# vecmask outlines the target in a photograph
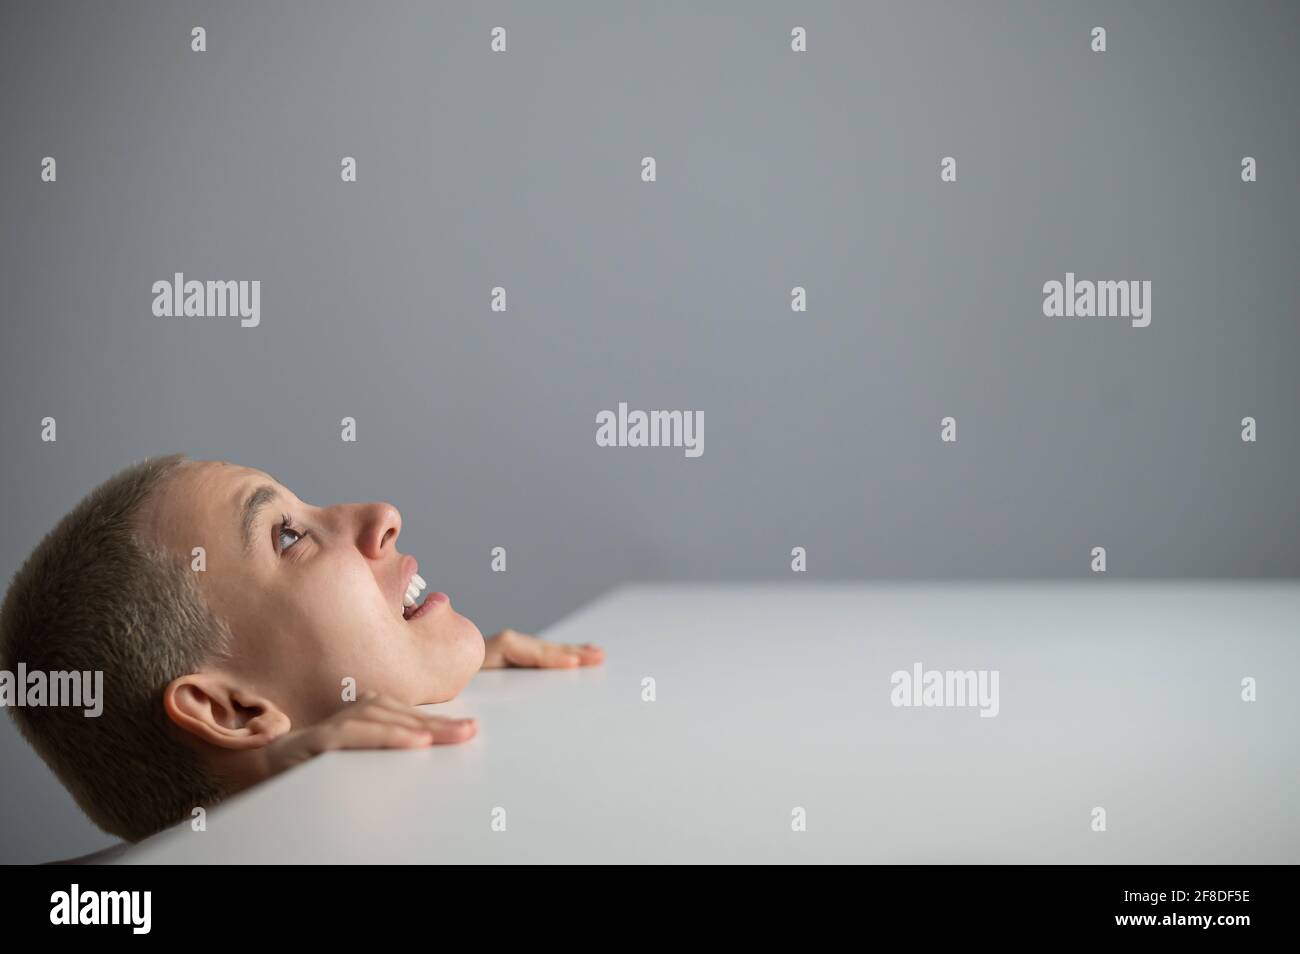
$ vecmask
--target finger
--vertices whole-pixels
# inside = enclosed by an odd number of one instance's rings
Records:
[[[374,718],[381,721],[395,722],[408,725],[418,729],[428,729],[448,722],[465,721],[440,715],[428,714],[391,696],[377,695],[365,705],[352,711],[354,716],[364,718]]]
[[[418,725],[411,728],[418,733],[430,735],[434,744],[451,744],[467,741],[477,733],[477,720],[471,717],[463,718],[453,718],[441,716],[422,716],[418,717]],[[386,724],[402,724],[398,722],[390,722]]]
[[[430,727],[429,720],[430,718],[410,707],[390,708],[372,705],[349,712],[349,718],[400,725],[419,731],[428,731]]]
[[[467,741],[475,736],[478,728],[477,720],[473,718],[465,718],[455,719],[438,716],[429,717],[431,723],[428,728],[432,735],[434,744],[457,744]]]
[[[574,668],[582,664],[581,657],[570,646],[538,640],[537,666],[545,668]]]
[[[372,704],[354,712],[356,718],[388,724],[401,725],[418,732],[432,733],[435,744],[462,742],[472,737],[477,732],[477,721],[472,718],[457,718],[427,714],[394,700],[391,708]]]
[[[548,644],[534,637],[517,637],[509,640],[503,640],[500,645],[502,653],[507,663],[514,666],[527,667],[534,667],[543,665],[542,656],[544,649]]]
[[[399,724],[365,720],[349,720],[340,722],[319,733],[313,740],[314,755],[326,751],[357,749],[410,748],[426,747],[434,743],[434,735],[431,731],[412,729]]]
[[[455,719],[439,716],[420,717],[418,726],[412,726],[382,718],[374,718],[378,713],[367,713],[371,718],[359,718],[342,722],[324,735],[325,744],[321,750],[360,748],[398,748],[423,747],[433,744],[453,744],[467,741],[477,733],[477,722],[474,718]]]
[[[604,660],[604,651],[599,647],[588,643],[579,645],[565,644],[563,648],[572,654],[578,656],[582,665],[594,665]]]

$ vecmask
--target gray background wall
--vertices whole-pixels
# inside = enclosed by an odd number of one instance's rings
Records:
[[[807,546],[809,578],[1083,577],[1091,545],[1106,545],[1113,577],[1297,576],[1297,185],[1300,6],[1292,3],[42,3],[0,6],[1,422],[5,524],[0,565],[6,580],[43,533],[93,485],[136,458],[175,450],[263,467],[312,503],[388,498],[403,511],[403,547],[482,629],[540,629],[623,580],[788,580],[790,547]],[[107,845],[4,720],[0,724],[0,861],[44,860]],[[261,279],[262,325],[154,318],[150,285],[178,270],[195,279]],[[1083,278],[1152,280],[1152,324],[1044,318],[1041,285],[1069,270]],[[594,415],[616,405],[705,411],[705,453],[597,448]],[[959,442],[940,444],[939,418],[957,416]],[[494,545],[508,547],[509,573],[488,571]],[[489,52],[491,27],[508,29],[509,53]],[[1089,52],[1089,30],[1107,27],[1109,52]],[[809,312],[790,313],[792,286],[808,288]],[[492,286],[508,288],[509,312],[489,311]],[[1259,443],[1242,444],[1239,421],[1258,418]],[[958,182],[939,182],[939,160],[957,157]],[[358,419],[358,443],[339,441],[341,417]],[[340,181],[342,156],[358,158],[359,182]],[[794,25],[808,28],[809,52],[789,51]],[[39,421],[58,418],[58,443],[41,443]],[[1240,182],[1244,155],[1258,158],[1259,182]],[[41,157],[58,159],[58,182],[40,181]],[[658,182],[639,181],[644,155],[657,157]],[[208,52],[190,51],[191,27],[207,28]]]

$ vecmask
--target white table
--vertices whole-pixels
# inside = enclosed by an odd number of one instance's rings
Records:
[[[459,700],[431,709],[480,717],[479,736],[467,744],[407,752],[333,752],[210,811],[204,833],[182,825],[127,851],[123,862],[670,862],[737,861],[1245,863],[1299,861],[1300,583],[1141,583],[1099,579],[1070,583],[637,585],[617,589],[545,632],[549,638],[604,645],[607,663],[584,671],[492,671],[479,674]],[[938,670],[998,670],[1000,712],[982,719],[977,709],[892,706],[891,674],[917,663]],[[1241,679],[1256,678],[1258,701],[1241,700]],[[642,679],[655,678],[657,701],[642,701]],[[1093,808],[1106,809],[1106,832],[1092,831]],[[806,831],[791,830],[794,808],[806,810]],[[506,831],[492,830],[495,808],[505,808]]]

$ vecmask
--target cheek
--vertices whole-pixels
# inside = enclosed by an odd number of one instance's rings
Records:
[[[397,622],[396,609],[387,605],[369,568],[348,561],[338,561],[334,564],[315,567],[311,577],[303,580],[295,589],[295,601],[301,612],[323,630],[338,629],[344,627],[387,625]]]
[[[319,661],[331,671],[346,668],[350,674],[381,664],[396,653],[391,631],[398,625],[405,625],[385,603],[372,575],[367,568],[341,563],[336,565],[318,567],[310,580],[304,580],[295,588],[293,596],[294,627]]]

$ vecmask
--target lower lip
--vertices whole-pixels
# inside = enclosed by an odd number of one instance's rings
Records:
[[[449,603],[449,598],[445,593],[439,592],[431,592],[407,620],[408,622],[415,621],[433,609],[436,605]]]

